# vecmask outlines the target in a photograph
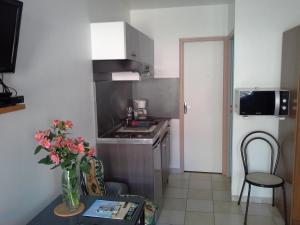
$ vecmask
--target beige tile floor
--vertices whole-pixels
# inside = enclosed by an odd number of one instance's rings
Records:
[[[164,204],[158,223],[160,225],[243,225],[243,221],[245,209],[245,204],[243,203],[239,207],[236,202],[231,202],[230,180],[223,176],[216,174],[194,173],[186,173],[182,174],[174,174],[170,175],[169,182],[165,195]],[[284,222],[277,209],[268,204],[256,204],[252,203],[249,207],[248,218],[248,225],[284,225]]]

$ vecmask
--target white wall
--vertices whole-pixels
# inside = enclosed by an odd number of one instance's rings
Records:
[[[92,90],[92,76],[90,46],[90,37],[88,11],[86,1],[60,0],[24,0],[24,6],[17,63],[15,74],[5,75],[5,81],[18,90],[19,94],[25,95],[26,110],[0,115],[0,140],[1,146],[0,169],[0,224],[11,225],[25,224],[60,193],[60,168],[50,172],[49,167],[36,163],[41,156],[33,156],[35,146],[33,135],[36,130],[48,128],[50,121],[55,118],[73,120],[75,125],[73,135],[82,135],[95,144],[94,114]]]
[[[228,4],[228,34],[233,31],[234,31],[235,21],[235,3],[234,1]]]
[[[228,34],[228,5],[212,5],[208,6],[183,7],[173,8],[154,9],[138,10],[130,10],[130,20],[132,25],[149,36],[154,40],[155,70],[155,77],[163,78],[174,77],[179,77],[179,38],[209,36],[222,36]],[[179,120],[174,118],[171,122],[171,158],[170,167],[176,169],[180,168],[179,148]]]
[[[286,30],[300,24],[300,15],[299,11],[300,5],[300,1],[296,0],[289,0],[285,1],[279,0],[253,0],[251,1],[235,0],[235,71],[234,88],[247,87],[270,87],[275,88],[280,87],[281,57],[282,39],[282,33]],[[245,119],[234,113],[233,129],[232,172],[232,195],[237,196],[239,193],[244,175],[239,148],[240,141],[247,132],[257,129],[263,129],[277,135],[278,125],[278,119],[273,117],[256,117]],[[270,197],[271,193],[261,188],[253,191],[252,196],[261,197]],[[255,162],[254,167],[256,168],[265,163],[265,159],[258,154],[253,158]]]
[[[131,24],[138,29],[154,39],[155,71],[155,77],[163,78],[170,77],[179,77],[179,38],[209,36],[218,36],[227,35],[228,23],[228,5],[215,5],[213,6],[199,6],[189,7],[167,8],[159,9],[137,10],[130,10],[130,16]]]
[[[128,22],[130,21],[129,10],[129,4],[127,0],[88,0],[89,4],[89,9],[90,21],[93,22],[100,22],[119,21],[124,21]]]

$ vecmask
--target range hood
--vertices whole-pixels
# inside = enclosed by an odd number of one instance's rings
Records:
[[[140,81],[141,79],[141,77],[139,72],[134,72],[129,71],[125,72],[112,72],[112,81]]]
[[[93,65],[94,81],[135,81],[154,78],[153,77],[153,66],[147,65],[143,63],[134,61],[132,60],[126,59],[124,60],[93,60]]]

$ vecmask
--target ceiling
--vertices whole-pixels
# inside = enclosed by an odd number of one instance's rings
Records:
[[[128,1],[130,5],[130,9],[142,9],[161,8],[181,7],[188,6],[209,5],[224,4],[234,3],[234,0],[126,0]]]

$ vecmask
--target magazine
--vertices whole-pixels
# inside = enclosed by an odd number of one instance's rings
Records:
[[[128,212],[135,204],[128,202],[109,201],[107,200],[96,200],[83,215],[83,216],[94,217],[104,218],[115,219],[124,219]]]

